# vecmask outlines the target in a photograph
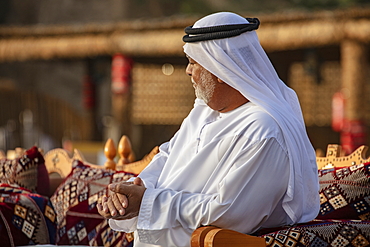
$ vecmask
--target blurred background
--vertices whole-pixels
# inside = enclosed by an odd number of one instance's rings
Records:
[[[0,148],[5,154],[19,146],[26,149],[36,145],[46,151],[60,146],[69,150],[79,149],[90,163],[99,163],[106,139],[112,138],[117,144],[122,134],[130,137],[137,158],[141,158],[155,146],[169,140],[177,130],[192,107],[195,98],[189,77],[184,73],[187,62],[182,49],[183,29],[205,15],[219,11],[232,11],[247,17],[258,17],[262,24],[257,32],[261,42],[282,80],[296,91],[300,100],[309,136],[318,154],[325,152],[328,144],[341,144],[348,154],[360,145],[369,145],[367,135],[370,123],[370,81],[369,77],[370,37],[370,0],[205,0],[201,1],[153,0],[0,0]]]

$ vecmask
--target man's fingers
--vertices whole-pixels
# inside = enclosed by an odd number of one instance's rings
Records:
[[[118,183],[109,185],[111,192],[107,199],[104,195],[101,200],[102,207],[98,206],[99,213],[107,218],[120,220],[125,219],[129,219],[135,217],[139,214],[141,203],[143,196],[146,190],[145,186],[138,185],[143,184],[140,178],[138,178],[135,183],[128,184],[126,183]],[[109,214],[109,217],[104,215]]]
[[[112,197],[114,197],[114,195],[113,195],[109,197],[107,202],[104,204],[102,205],[105,205],[108,209],[110,213],[111,216],[116,216],[118,215],[118,211],[115,207],[114,202],[113,203]]]
[[[111,195],[113,204],[115,208],[121,216],[125,214],[125,210],[123,205],[124,203],[125,207],[127,205],[125,200],[126,196],[124,195],[123,195],[117,193],[113,193],[115,194]],[[121,200],[125,202],[123,203],[121,202]]]
[[[98,213],[105,218],[109,219],[110,217],[111,219],[111,215],[110,214],[105,212],[103,209],[102,199],[101,197],[98,201],[97,205]]]
[[[140,177],[136,177],[133,182],[125,182],[113,183],[108,186],[109,190],[116,193],[125,194],[126,188],[129,188],[131,184],[132,185],[135,185],[144,186],[144,184]]]
[[[108,198],[104,195],[102,198],[102,209],[104,212],[105,213],[109,213],[109,209],[107,205]]]
[[[133,184],[133,182],[119,182],[117,183],[113,183],[108,185],[108,189],[112,191],[113,192],[117,192],[116,190],[117,186],[122,185],[120,184],[127,185]]]
[[[127,208],[128,204],[128,200],[127,196],[122,194],[116,193],[117,196],[123,208]]]
[[[143,182],[140,178],[136,178],[133,183],[122,182],[110,184],[108,187],[111,192],[109,197],[107,201],[103,205],[103,212],[110,212],[113,219],[128,219],[137,216],[139,212],[141,204],[142,198],[146,189]],[[104,197],[102,200],[105,201]]]
[[[99,205],[97,205],[98,211],[98,213],[102,216],[107,219],[111,218],[111,214],[109,213],[105,213],[102,209],[102,208],[101,204],[99,209]]]
[[[97,205],[96,205],[99,212],[100,214],[100,211],[103,211],[103,207],[102,207],[101,203],[97,203]]]
[[[130,186],[124,183],[112,183],[114,184],[110,184],[108,188],[112,191],[112,192],[121,194],[125,195],[126,193],[126,188],[127,188]]]

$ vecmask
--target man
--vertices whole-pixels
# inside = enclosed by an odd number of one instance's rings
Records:
[[[319,210],[318,185],[317,170],[314,151],[307,136],[298,100],[294,91],[286,86],[280,79],[260,45],[255,30],[259,23],[257,19],[246,19],[233,13],[223,12],[206,16],[184,30],[189,34],[182,39],[186,42],[184,50],[189,60],[186,72],[191,78],[197,98],[194,107],[182,124],[179,130],[169,142],[161,145],[160,152],[132,184],[122,183],[109,186],[114,194],[98,205],[99,212],[110,220],[110,225],[114,230],[135,231],[135,246],[147,246],[143,243],[167,246],[190,246],[190,236],[195,229],[203,225],[213,225],[246,233],[252,233],[261,228],[275,227],[309,221],[315,218]]]

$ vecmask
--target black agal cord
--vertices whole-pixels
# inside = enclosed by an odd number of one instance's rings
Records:
[[[222,25],[209,27],[197,28],[193,28],[193,26],[189,26],[184,29],[186,34],[183,38],[183,41],[188,43],[202,41],[218,39],[227,38],[237,36],[244,32],[251,31],[258,29],[260,22],[257,18],[245,18],[250,23],[244,24],[240,24]]]

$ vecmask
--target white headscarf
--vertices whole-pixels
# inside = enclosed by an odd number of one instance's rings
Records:
[[[287,146],[290,163],[290,174],[288,188],[283,201],[284,210],[294,222],[308,222],[317,216],[319,209],[319,190],[316,159],[314,150],[308,138],[299,102],[295,92],[280,80],[275,70],[259,42],[256,32],[252,31],[243,33],[236,37],[188,43],[184,45],[184,52],[202,66],[220,79],[239,91],[242,95],[255,104],[260,106],[275,119],[282,131]],[[195,23],[193,28],[208,27],[222,25],[249,23],[246,19],[236,14],[227,12],[221,12],[204,17]]]

